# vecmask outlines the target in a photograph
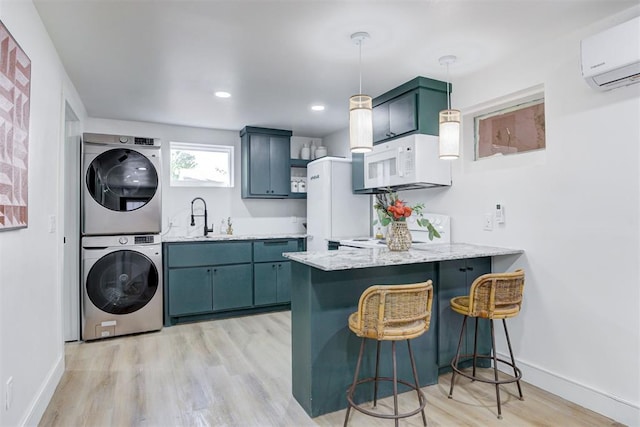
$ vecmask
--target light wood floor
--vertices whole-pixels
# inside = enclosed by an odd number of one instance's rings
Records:
[[[344,410],[311,419],[291,396],[290,311],[176,326],[157,332],[87,343],[66,344],[66,370],[39,425],[45,426],[342,426]],[[427,397],[427,417],[429,426],[620,426],[612,420],[580,407],[525,383],[523,387],[525,401],[518,400],[514,383],[502,388],[503,420],[496,419],[494,388],[490,385],[471,382],[465,379],[457,380],[453,399],[447,399],[450,375],[444,375],[438,384],[423,389]],[[393,421],[371,418],[352,410],[349,426],[393,426]],[[414,392],[400,395],[400,410],[413,407],[417,400]],[[401,421],[401,426],[423,426],[418,415]],[[379,403],[380,407],[392,405],[392,400],[388,398]]]

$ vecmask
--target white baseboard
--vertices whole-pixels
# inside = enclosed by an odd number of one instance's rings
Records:
[[[634,403],[606,393],[544,369],[520,360],[516,360],[517,365],[523,373],[523,380],[542,389],[588,409],[613,419],[630,427],[640,427],[640,406]],[[511,375],[510,367],[499,364],[499,369]],[[509,361],[510,355],[498,352],[498,357]]]
[[[62,351],[60,357],[49,374],[33,400],[20,425],[23,426],[37,426],[49,403],[64,372],[64,351]]]

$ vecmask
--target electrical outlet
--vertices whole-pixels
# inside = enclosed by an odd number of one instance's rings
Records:
[[[488,213],[487,212],[484,216],[484,230],[488,231],[492,231],[493,229],[493,218],[492,214]]]
[[[6,381],[5,394],[5,410],[9,410],[11,407],[13,399],[13,377],[8,377],[10,378]]]

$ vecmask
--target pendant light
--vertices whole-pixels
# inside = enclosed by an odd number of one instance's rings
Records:
[[[351,39],[359,48],[359,93],[350,97],[349,104],[350,149],[352,153],[363,153],[372,151],[373,141],[372,116],[372,97],[362,94],[362,44],[364,40],[370,38],[369,34],[365,32],[357,32],[351,35]]]
[[[456,56],[450,55],[439,58],[440,65],[446,65],[447,71],[447,109],[439,112],[439,155],[440,159],[455,159],[459,158],[460,146],[460,120],[461,116],[460,111],[451,109],[450,100],[449,65],[457,60]]]

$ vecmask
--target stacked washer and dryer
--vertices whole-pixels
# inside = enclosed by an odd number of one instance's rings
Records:
[[[81,334],[83,341],[162,329],[163,322],[161,227],[161,171],[160,139],[85,133],[83,137],[81,241]]]

